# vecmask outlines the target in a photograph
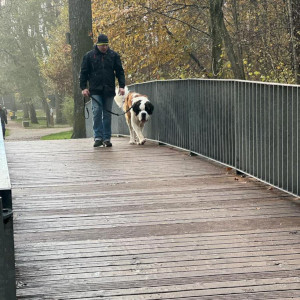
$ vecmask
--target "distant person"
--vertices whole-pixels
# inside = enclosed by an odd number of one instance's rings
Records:
[[[105,34],[100,34],[94,49],[86,53],[83,58],[80,75],[80,87],[82,90],[82,95],[86,97],[91,96],[97,100],[92,99],[93,121],[94,147],[98,147],[102,145],[106,147],[111,147],[111,114],[107,111],[111,111],[112,107],[113,99],[115,95],[115,78],[118,78],[119,88],[120,86],[119,93],[124,96],[125,78],[124,72],[119,54],[109,48],[109,43],[108,38]],[[88,81],[89,87],[87,84]]]
[[[7,114],[4,109],[3,110],[1,103],[0,105],[0,115],[2,130],[3,135],[3,139],[5,139],[5,133],[6,129],[5,124],[7,124]]]
[[[50,109],[50,125],[53,126],[54,126],[54,111],[52,107]]]

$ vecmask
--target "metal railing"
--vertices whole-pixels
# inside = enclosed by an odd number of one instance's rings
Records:
[[[11,189],[11,187],[4,144],[2,133],[1,121],[0,124],[0,299],[11,300],[16,300],[15,266],[14,245],[13,218]]]
[[[234,168],[294,195],[300,195],[300,147],[299,143],[300,111],[300,86],[233,80],[188,79],[184,80],[152,81],[140,84],[130,85],[130,90],[146,94],[154,105],[155,109],[150,122],[145,126],[144,133],[147,138],[182,148]],[[114,134],[129,135],[124,117],[120,118],[113,116],[112,130]],[[87,121],[87,135],[92,137],[92,124],[91,119]],[[121,111],[114,104],[113,111]]]

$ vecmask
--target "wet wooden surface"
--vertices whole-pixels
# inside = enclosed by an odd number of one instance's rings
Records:
[[[127,138],[113,138],[113,148],[92,148],[92,139],[53,141],[5,142],[13,193],[17,286],[18,299],[122,299],[127,300],[170,299],[300,299],[300,200],[251,179],[239,177],[227,172],[226,168],[197,157],[191,157],[185,152],[148,142],[145,146],[130,146]]]

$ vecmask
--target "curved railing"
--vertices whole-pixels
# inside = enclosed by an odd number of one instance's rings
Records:
[[[0,299],[16,299],[15,267],[14,247],[13,224],[12,198],[11,191],[11,186],[7,162],[4,142],[2,132],[1,121],[0,124]]]
[[[290,193],[294,195],[300,195],[300,144],[299,140],[300,114],[300,86],[233,80],[187,79],[189,80],[172,80],[147,82],[140,84],[131,85],[128,89],[148,95],[155,108],[151,120],[146,126],[144,132],[147,138],[185,149],[231,167]],[[124,135],[129,134],[124,117],[113,116],[113,133]],[[91,116],[87,121],[87,135],[92,136],[91,123]],[[120,112],[119,108],[114,105],[113,110]]]

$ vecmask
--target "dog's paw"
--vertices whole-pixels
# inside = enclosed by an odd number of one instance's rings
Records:
[[[130,141],[129,144],[132,145],[136,144],[136,142],[134,141]]]
[[[142,140],[137,144],[141,145],[145,144],[146,140],[147,139],[144,139]]]

